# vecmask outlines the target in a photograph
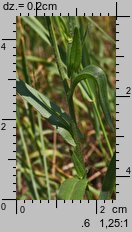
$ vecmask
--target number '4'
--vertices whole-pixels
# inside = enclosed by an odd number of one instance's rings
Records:
[[[1,47],[4,51],[6,48],[6,46],[4,42]]]
[[[126,171],[130,176],[131,172],[131,168],[129,166],[126,170]]]

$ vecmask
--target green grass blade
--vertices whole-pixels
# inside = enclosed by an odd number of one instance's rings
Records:
[[[87,185],[88,181],[89,180],[85,179],[80,180],[76,178],[72,178],[72,179],[65,180],[62,184],[59,191],[58,198],[58,199],[63,200],[82,200],[85,193],[85,192]]]
[[[27,16],[23,16],[21,17],[24,22],[30,26],[30,28],[32,28],[43,40],[44,41],[49,45],[50,45],[50,42],[48,38],[49,34],[47,30],[39,21],[36,17],[32,16],[28,17]]]
[[[73,146],[75,146],[75,143],[73,138],[71,134],[70,133],[71,130],[70,125],[71,120],[69,115],[66,114],[61,108],[51,101],[46,97],[33,88],[26,84],[22,81],[18,79],[17,78],[16,84],[16,88],[18,93],[29,103],[38,111],[39,111],[42,116],[47,119],[47,121],[53,125],[57,129],[58,133],[62,135],[62,136],[67,142]]]
[[[83,80],[88,79],[86,80],[92,79],[94,80],[98,88],[98,92],[100,99],[100,103],[106,119],[108,124],[113,131],[113,126],[110,114],[109,108],[109,104],[107,90],[107,79],[105,74],[103,70],[102,69],[98,67],[93,65],[89,65],[80,72],[77,76],[73,78],[71,89],[69,93],[69,98],[72,98],[74,91],[74,90],[78,83],[82,81]],[[96,89],[96,86],[95,87]]]
[[[100,199],[103,200],[107,200],[111,198],[112,193],[115,186],[116,176],[116,154],[114,154],[108,168],[108,170],[103,182],[102,190],[100,195]]]

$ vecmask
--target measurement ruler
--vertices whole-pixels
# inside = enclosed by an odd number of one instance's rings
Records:
[[[25,228],[34,231],[41,229],[51,231],[55,230],[60,231],[104,231],[108,230],[117,231],[131,231],[132,227],[131,214],[132,216],[131,198],[132,190],[131,185],[131,156],[130,152],[131,148],[131,105],[132,101],[131,96],[131,89],[132,85],[131,74],[131,58],[132,24],[131,11],[132,5],[131,1],[120,1],[116,2],[112,0],[108,2],[102,0],[98,1],[87,1],[83,0],[83,4],[78,2],[74,3],[70,1],[57,1],[53,2],[43,1],[27,1],[23,0],[22,2],[10,1],[1,1],[0,6],[0,28],[1,32],[0,37],[0,50],[1,72],[0,99],[0,140],[1,144],[0,169],[0,214],[1,228],[4,228],[4,231],[12,230],[17,231],[23,231]],[[116,182],[117,200],[111,201],[36,201],[16,200],[16,80],[16,16],[23,15],[32,16],[65,15],[88,16],[92,15],[99,16],[116,16],[116,122],[116,157],[117,167]]]

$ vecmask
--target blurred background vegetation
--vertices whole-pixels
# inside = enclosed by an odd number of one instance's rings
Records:
[[[17,95],[17,199],[55,199],[61,183],[66,179],[76,174],[74,167],[69,154],[69,146],[49,123],[43,118],[29,105]],[[17,76],[32,86],[62,107],[68,113],[68,107],[66,101],[64,90],[61,79],[59,75],[52,47],[43,40],[32,26],[28,24],[24,18],[17,17]],[[81,39],[86,38],[83,47],[83,56],[82,63],[84,68],[89,64],[93,64],[97,65],[103,69],[107,75],[108,83],[109,102],[112,119],[115,126],[115,36],[115,17],[107,17],[103,16],[97,17],[77,17],[77,23],[79,24]],[[85,136],[85,139],[82,145],[82,149],[84,156],[85,163],[88,173],[88,177],[90,185],[91,198],[97,200],[102,186],[102,180],[107,170],[107,165],[110,159],[108,148],[99,124],[97,120],[94,116],[92,103],[88,101],[82,94],[79,88],[77,88],[74,97],[75,108],[78,124],[80,129]],[[62,60],[66,64],[67,41],[68,41],[66,30],[68,23],[68,17],[62,17],[61,23],[59,17],[55,17],[54,26],[58,44]],[[115,133],[110,130],[104,118],[103,113],[100,113],[107,132],[113,151],[115,150]],[[37,17],[37,20],[47,29],[45,17]],[[48,176],[48,186],[47,183],[47,174]]]

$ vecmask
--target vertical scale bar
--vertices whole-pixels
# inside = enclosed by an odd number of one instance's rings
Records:
[[[5,44],[5,49],[0,49],[0,59],[2,64],[1,67],[1,76],[0,99],[0,108],[1,106],[0,115],[0,123],[3,123],[5,126],[5,130],[1,131],[0,132],[1,150],[3,155],[1,157],[0,168],[1,172],[0,179],[1,186],[0,197],[2,200],[3,196],[6,198],[16,199],[16,155],[15,157],[16,151],[16,147],[15,149],[16,141],[13,141],[17,134],[13,132],[16,130],[16,110],[13,108],[16,104],[16,77],[15,79],[16,73],[16,69],[14,69],[16,54],[14,53],[16,45],[15,44],[16,39],[14,35],[16,35],[16,30],[14,29],[15,21],[14,23],[15,16],[11,13],[9,21],[9,17],[4,17],[4,23],[5,27],[1,27],[0,44]],[[1,12],[0,16],[0,20],[2,23],[5,12]],[[15,190],[14,188],[15,185]]]
[[[129,37],[127,33],[122,33],[123,37],[122,38],[121,36],[119,32],[119,27],[120,25],[120,29],[123,25],[122,22],[127,20],[124,19],[131,17],[127,15],[118,15],[118,2],[116,2],[116,29],[118,28],[116,31],[116,42],[118,46],[116,46],[116,52],[120,50],[121,47],[127,55],[125,56],[121,54],[120,56],[120,51],[116,56],[116,69],[118,68],[120,70],[116,70],[116,83],[118,84],[119,83],[118,87],[116,87],[116,101],[117,99],[116,106],[116,115],[118,119],[116,119],[116,163],[119,165],[116,168],[117,173],[116,178],[117,182],[119,180],[118,184],[116,181],[116,186],[123,186],[123,180],[126,185],[126,180],[131,177],[126,171],[129,160],[128,156],[129,152],[128,146],[126,145],[129,139],[129,135],[128,124],[126,124],[126,117],[129,123],[129,116],[128,112],[130,112],[128,102],[125,101],[129,101],[129,98],[131,96],[126,93],[126,79],[128,82],[129,78],[129,76],[130,70],[128,73],[129,65],[128,67],[129,59],[128,57],[129,53],[129,45],[125,43],[124,45],[123,41],[124,40],[121,38],[127,39],[128,43],[129,42],[128,38],[130,37],[129,31],[128,31]],[[120,187],[120,192],[116,190],[116,194],[120,193],[118,199],[124,199],[124,189]],[[123,133],[122,135],[118,133],[119,129],[121,129]],[[119,19],[121,18],[120,23],[119,25],[119,20]],[[125,27],[123,32],[126,31]],[[119,47],[119,42],[120,42],[120,46]],[[129,192],[128,190],[128,194],[129,196]],[[120,61],[123,60],[123,62]],[[121,179],[122,183],[120,181]],[[127,112],[127,117],[126,115]]]
[[[15,65],[14,80],[15,78],[16,80],[16,43],[14,48],[15,50],[15,63],[14,61]],[[15,159],[16,157],[16,136],[14,136],[15,140],[14,142],[13,140],[13,144],[15,148],[13,151],[15,155]],[[13,88],[15,89],[15,93],[14,95],[15,101],[14,99],[13,103],[15,102],[16,103],[16,82],[15,80],[15,84]],[[13,110],[13,112],[15,115],[14,119],[15,117],[16,119],[16,104],[13,104],[15,106],[15,110]],[[13,128],[15,131],[14,135],[16,135],[16,120],[15,122],[15,126]],[[15,199],[16,197],[16,184],[15,186],[15,190],[12,191],[15,193]],[[15,37],[16,35],[16,20],[14,24],[15,26]],[[16,215],[17,213],[17,199],[16,201]],[[17,185],[16,175],[15,177],[15,182]],[[15,167],[17,164],[17,159],[15,162]],[[15,170],[15,176],[16,174],[16,168]]]
[[[117,21],[117,12],[118,14],[117,9],[117,1],[116,4],[116,23]],[[117,158],[117,152],[116,155],[116,174],[117,172],[117,161],[118,163]],[[116,49],[117,47],[117,32],[116,34]],[[117,112],[116,114],[116,129],[117,127]],[[117,97],[116,99],[116,113],[117,111]],[[116,89],[117,87],[117,74],[116,76]],[[117,191],[117,178],[116,180],[116,187],[115,185]],[[116,26],[116,33],[117,31],[117,24]],[[117,55],[117,48],[116,50],[116,57]],[[117,56],[116,58],[116,65],[117,63]],[[117,136],[116,138],[116,145],[117,143]],[[117,128],[116,130],[116,136],[117,134]],[[116,147],[116,153],[117,151],[117,145]],[[117,65],[116,67],[116,72],[117,70]],[[117,93],[117,91],[115,92]],[[116,95],[117,95],[118,94],[116,94]],[[117,193],[116,192],[116,194],[117,194]],[[116,195],[116,197],[117,197],[117,196]]]

